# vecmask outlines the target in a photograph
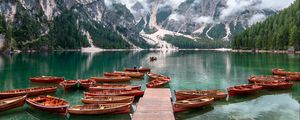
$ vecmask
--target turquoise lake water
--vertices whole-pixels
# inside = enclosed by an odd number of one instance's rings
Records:
[[[32,76],[50,75],[57,76],[62,76],[66,79],[84,79],[93,76],[101,76],[103,72],[117,70],[121,70],[125,67],[142,66],[151,68],[153,72],[162,74],[172,78],[171,82],[164,87],[174,90],[195,89],[218,89],[225,91],[230,86],[248,83],[247,78],[251,75],[271,75],[271,68],[281,68],[292,71],[300,71],[300,55],[286,54],[252,53],[240,53],[209,51],[120,51],[107,51],[96,53],[66,52],[35,53],[27,54],[16,54],[12,56],[6,56],[0,55],[0,90],[7,90],[21,88],[41,86],[48,86],[44,84],[31,83],[28,78]],[[296,82],[291,90],[275,91],[264,90],[252,96],[240,97],[232,97],[227,100],[219,101],[215,102],[212,106],[204,108],[183,112],[175,114],[176,119],[181,120],[253,120],[299,120],[300,115],[300,82]],[[115,115],[79,116],[68,115],[64,117],[49,113],[36,110],[26,105],[22,107],[4,112],[0,112],[0,120],[42,120],[65,119],[77,120],[82,119],[97,120],[101,119],[110,120],[114,119],[126,120],[130,119],[131,114]],[[73,105],[78,104],[82,104],[80,100],[83,95],[83,90],[72,90],[65,92],[60,87],[54,95],[66,99]],[[142,84],[145,90],[145,85],[148,81],[145,75],[145,79],[128,82],[128,84]],[[154,56],[159,59],[153,63],[149,61],[150,56]]]

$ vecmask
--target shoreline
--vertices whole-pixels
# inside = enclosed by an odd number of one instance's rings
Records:
[[[89,51],[80,49],[76,49],[62,50],[58,50],[40,51],[35,51],[37,50],[24,51],[16,50],[12,53],[29,53],[46,52],[74,52],[91,53],[103,52],[112,51],[216,51],[225,52],[242,53],[271,53],[276,54],[280,53],[291,54],[300,54],[300,51],[296,51],[280,50],[238,50],[229,48],[225,48],[207,49],[155,49],[151,48],[149,49],[104,49],[93,51],[94,50]]]

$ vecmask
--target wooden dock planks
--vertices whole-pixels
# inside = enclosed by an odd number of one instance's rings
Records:
[[[166,88],[146,88],[146,90],[144,96],[141,98],[140,99],[137,105],[137,108],[134,114],[132,119],[135,120],[175,120],[174,114],[173,113],[173,109],[171,99],[172,97],[170,89]]]

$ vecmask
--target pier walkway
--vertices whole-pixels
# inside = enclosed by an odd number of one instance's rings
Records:
[[[135,120],[175,120],[174,114],[173,113],[173,109],[171,99],[172,97],[171,92],[169,88],[146,88],[144,96],[141,98],[140,99],[137,105],[136,111],[134,113],[132,119]]]

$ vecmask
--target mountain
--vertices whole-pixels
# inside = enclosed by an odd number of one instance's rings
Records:
[[[300,0],[296,0],[291,6],[287,8],[275,15],[268,18],[263,22],[254,25],[235,37],[233,41],[232,42],[232,47],[235,49],[248,49],[271,50],[284,50],[291,49],[300,50]]]
[[[103,49],[124,49],[157,48],[166,49],[187,48],[205,48],[224,47],[235,34],[244,30],[251,25],[263,20],[268,16],[273,14],[288,6],[294,0],[286,0],[273,4],[269,4],[270,0],[242,0],[238,1],[234,0],[179,0],[175,1],[167,0],[158,0],[154,1],[148,0],[0,0],[0,48],[4,50],[10,47],[21,50],[40,50],[63,49],[79,49],[84,47],[91,48],[97,47]]]

